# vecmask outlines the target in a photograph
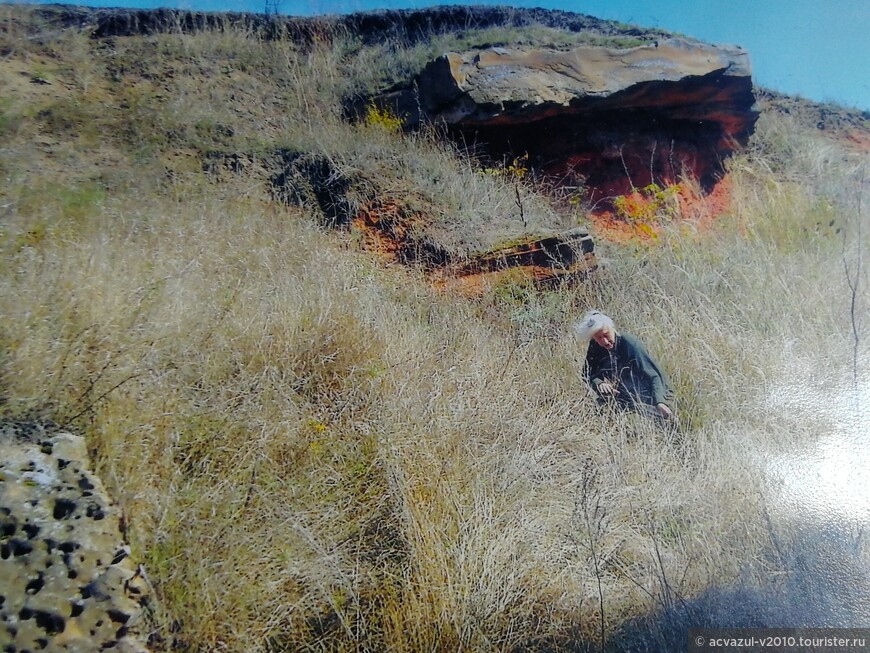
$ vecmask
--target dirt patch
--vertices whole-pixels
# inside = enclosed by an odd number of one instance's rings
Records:
[[[451,255],[425,235],[425,227],[429,220],[425,214],[410,207],[408,202],[394,198],[382,198],[369,203],[363,206],[352,221],[352,228],[359,236],[363,248],[378,255],[387,260],[410,264],[417,264],[429,270],[446,266],[451,262]]]
[[[848,130],[843,138],[844,143],[857,151],[863,153],[870,153],[870,132],[856,129]]]
[[[424,270],[435,287],[468,296],[478,296],[494,285],[510,281],[529,282],[539,287],[583,277],[597,267],[592,239],[586,230],[580,228],[563,233],[544,236],[528,236],[485,252],[470,255],[458,260],[425,236],[425,227],[429,219],[425,213],[411,209],[405,201],[397,198],[385,198],[366,204],[352,221],[352,227],[363,249],[375,253],[386,261],[416,265]]]

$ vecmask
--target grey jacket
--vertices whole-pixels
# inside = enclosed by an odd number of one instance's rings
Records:
[[[619,392],[617,400],[623,402],[638,402],[654,406],[660,403],[669,404],[673,396],[673,390],[664,372],[650,355],[642,343],[633,335],[626,333],[619,333],[613,349],[608,350],[597,344],[594,340],[589,342],[584,371],[584,379],[597,391],[600,384],[605,381],[612,382]]]

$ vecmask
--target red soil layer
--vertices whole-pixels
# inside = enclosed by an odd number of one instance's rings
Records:
[[[401,200],[383,198],[362,208],[352,223],[352,227],[359,236],[362,247],[391,263],[407,263],[418,258],[409,256],[409,251],[416,248],[413,235],[414,230],[426,222],[425,215],[407,209]],[[536,285],[557,279],[553,268],[539,265],[522,265],[505,269],[473,271],[455,268],[444,261],[440,264],[427,266],[429,280],[435,288],[468,297],[480,296],[490,289],[506,282],[526,280]],[[709,229],[718,217],[730,209],[733,185],[731,178],[725,175],[706,193],[697,184],[682,183],[673,198],[675,215],[672,221],[692,224],[699,232]],[[603,240],[620,244],[639,243],[653,244],[661,233],[662,223],[656,220],[628,219],[611,210],[596,210],[589,215],[595,236]],[[641,212],[645,203],[651,201],[638,191],[628,197]],[[595,269],[594,254],[589,254],[592,258],[587,261],[587,272]]]
[[[480,296],[489,288],[509,282],[528,282],[538,286],[566,281],[591,272],[597,265],[589,237],[585,230],[542,238],[536,238],[482,254],[460,264],[451,262],[449,256],[435,246],[419,239],[427,220],[425,213],[408,209],[404,201],[393,198],[381,198],[362,207],[350,224],[362,248],[390,263],[416,264],[421,265],[433,287],[467,296]]]
[[[848,131],[842,140],[850,147],[862,153],[870,153],[870,133],[856,129]]]
[[[709,229],[718,217],[730,210],[733,186],[731,179],[726,175],[715,184],[708,193],[690,185],[682,184],[676,197],[679,207],[675,220],[693,224],[700,230]],[[657,238],[661,229],[661,223],[656,221],[629,220],[617,215],[615,211],[610,209],[604,209],[591,212],[590,217],[595,235],[608,241],[623,244],[631,242],[651,242]],[[640,205],[646,200],[638,193],[629,196]]]

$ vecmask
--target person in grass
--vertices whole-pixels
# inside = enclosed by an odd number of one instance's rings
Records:
[[[675,419],[671,406],[673,391],[666,375],[641,342],[631,334],[617,331],[611,318],[597,311],[590,311],[578,322],[574,324],[575,332],[588,343],[584,371],[584,378],[597,394],[600,403],[613,403],[619,408],[629,408],[667,420]]]

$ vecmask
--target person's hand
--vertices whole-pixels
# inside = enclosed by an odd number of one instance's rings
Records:
[[[607,381],[604,381],[598,385],[597,389],[600,395],[607,397],[607,396],[614,397],[620,394],[619,392],[613,384]]]
[[[673,413],[671,409],[667,405],[663,403],[658,403],[656,408],[660,416],[665,419],[670,419],[673,417]]]

